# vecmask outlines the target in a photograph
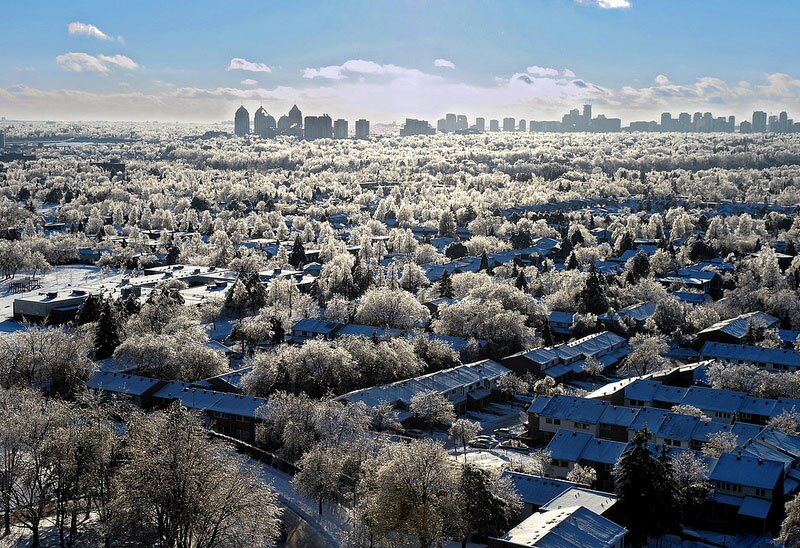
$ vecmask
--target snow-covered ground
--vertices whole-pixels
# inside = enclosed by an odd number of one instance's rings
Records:
[[[291,482],[292,478],[289,474],[282,472],[259,461],[253,460],[253,464],[259,467],[263,472],[263,476],[273,487],[278,494],[281,503],[300,516],[333,546],[339,546],[349,526],[349,517],[346,510],[338,505],[326,502],[323,506],[323,515],[318,515],[318,502],[298,493],[294,488]]]
[[[21,329],[21,324],[13,320],[13,301],[17,298],[51,292],[66,292],[75,289],[89,289],[95,291],[109,291],[118,287],[124,275],[116,270],[103,270],[99,267],[91,265],[67,265],[54,267],[40,276],[41,287],[29,292],[17,293],[11,293],[10,287],[13,282],[24,279],[24,274],[19,274],[15,279],[0,281],[0,333],[11,332]]]

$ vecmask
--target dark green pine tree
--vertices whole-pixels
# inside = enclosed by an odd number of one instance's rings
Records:
[[[481,255],[479,267],[478,271],[488,271],[489,267],[488,256],[485,250],[484,250]]]
[[[82,325],[96,321],[100,315],[103,305],[103,299],[102,295],[88,295],[77,311],[74,322],[75,325]]]
[[[648,257],[643,251],[639,251],[632,259],[629,273],[633,283],[635,283],[648,276],[650,268],[650,262]]]
[[[110,300],[105,300],[102,305],[100,314],[95,328],[94,343],[94,349],[95,359],[101,360],[111,357],[120,343],[120,323],[117,311]]]
[[[544,346],[553,346],[554,342],[554,339],[551,327],[549,321],[546,319],[542,327],[541,332],[542,342]]]
[[[574,252],[573,252],[571,253],[570,253],[565,266],[567,270],[575,270],[579,268],[579,264],[576,257]]]
[[[596,270],[592,266],[584,288],[581,292],[580,297],[586,311],[595,314],[602,314],[608,310],[608,303],[605,294],[605,288]]]
[[[349,293],[350,298],[357,298],[363,295],[369,288],[373,282],[372,274],[369,268],[360,263],[359,259],[357,259],[351,269],[352,281],[352,288],[350,288]]]
[[[520,271],[517,276],[515,282],[515,287],[523,291],[527,291],[528,287],[528,283],[523,271]]]
[[[618,503],[624,526],[630,531],[627,539],[634,546],[642,546],[646,544],[649,537],[658,537],[678,527],[680,520],[680,487],[675,479],[668,458],[661,459],[654,457],[647,445],[648,432],[646,428],[634,435],[631,445],[619,460],[614,473],[615,491],[619,499]]]
[[[496,494],[492,484],[495,481],[490,472],[473,464],[468,464],[463,467],[460,482],[460,489],[462,497],[466,529],[476,532],[481,539],[491,536],[497,536],[509,528],[509,517],[513,513],[508,500]]]
[[[441,278],[439,282],[439,293],[440,297],[445,298],[454,298],[454,290],[451,277],[449,271],[445,269]]]
[[[171,245],[165,258],[166,265],[173,265],[177,263],[180,256],[180,250],[176,245]]]
[[[303,243],[299,235],[297,235],[294,242],[290,255],[288,260],[291,265],[296,268],[301,268],[305,264],[306,260],[305,251]]]

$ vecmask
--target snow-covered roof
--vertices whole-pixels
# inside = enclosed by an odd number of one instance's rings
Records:
[[[362,402],[371,407],[375,406],[382,402],[409,404],[412,397],[419,393],[432,390],[440,393],[449,398],[467,396],[457,389],[462,388],[467,391],[483,389],[483,381],[493,381],[511,371],[496,362],[487,359],[477,362],[466,364],[393,383],[354,391],[338,398],[352,402]],[[455,389],[458,393],[452,394]]]
[[[703,346],[700,355],[702,359],[713,359],[729,361],[741,361],[755,363],[781,365],[794,368],[800,368],[800,351],[785,349],[762,348],[754,346],[712,342],[706,342]]]
[[[541,507],[541,511],[557,510],[574,506],[581,506],[590,510],[599,515],[601,515],[614,505],[617,501],[617,497],[612,494],[594,490],[579,486],[573,486],[568,488]]]
[[[533,514],[500,538],[506,545],[533,546],[544,548],[560,548],[568,546],[595,547],[613,546],[624,537],[627,532],[624,528],[582,506],[575,506]]]
[[[504,471],[502,477],[508,478],[513,484],[516,491],[523,502],[529,504],[540,507],[557,498],[563,493],[576,486],[575,483],[564,480],[544,477],[510,471]]]
[[[774,489],[783,475],[783,463],[765,460],[737,453],[723,453],[719,458],[716,465],[710,473],[709,479],[713,481],[727,482],[750,487],[766,489]]]
[[[779,319],[767,313],[756,311],[718,322],[698,333],[700,335],[707,335],[716,332],[722,332],[733,338],[742,339],[746,336],[749,325],[762,326],[769,328],[774,327],[779,321]]]
[[[141,396],[152,390],[157,389],[165,382],[159,379],[121,373],[111,372],[97,371],[87,380],[86,384],[88,388],[115,393],[126,394],[132,396]]]

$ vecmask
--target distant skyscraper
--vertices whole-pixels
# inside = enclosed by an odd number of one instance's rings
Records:
[[[515,119],[512,117],[508,117],[503,119],[503,131],[506,132],[514,132],[515,130]]]
[[[438,132],[446,132],[447,130],[447,122],[445,118],[442,118],[437,121],[437,125],[436,128]]]
[[[490,120],[490,124],[489,128],[490,131],[495,132],[500,131],[500,125],[498,120],[492,119],[494,120]]]
[[[250,122],[249,113],[242,104],[237,110],[235,114],[234,126],[234,131],[237,136],[244,136],[250,133]]]
[[[469,129],[469,126],[468,121],[466,115],[458,115],[456,121],[456,130],[460,131]]]
[[[714,121],[712,113],[708,112],[704,112],[702,120],[702,131],[708,132],[713,131],[713,125],[714,127],[713,121]]]
[[[661,114],[661,118],[660,129],[665,132],[673,131],[673,123],[671,114],[667,112]]]
[[[332,137],[332,121],[330,116],[326,114],[319,116],[306,116],[304,126],[304,136],[306,140],[313,140]]]
[[[477,117],[475,123],[475,129],[480,132],[484,132],[486,128],[485,122],[485,118],[481,117]]]
[[[456,115],[452,113],[447,113],[445,119],[445,132],[455,132],[457,128],[457,119]]]
[[[736,121],[735,116],[732,115],[728,117],[727,126],[727,132],[735,132],[736,125]]]
[[[517,129],[519,132],[525,132],[527,129],[527,125],[526,120],[522,119],[521,118],[518,122]]]
[[[298,126],[303,127],[303,119],[302,114],[297,105],[293,105],[288,114],[289,119],[292,124]]]
[[[678,119],[679,126],[679,130],[683,132],[687,132],[691,130],[692,123],[690,114],[685,112],[681,112]]]
[[[583,127],[582,129],[586,130],[591,126],[592,118],[592,104],[583,104]]]
[[[370,131],[370,125],[368,120],[364,119],[358,119],[355,124],[355,139],[368,139]]]
[[[692,130],[695,131],[700,131],[702,127],[702,113],[698,112],[695,112],[692,119]]]
[[[4,149],[5,147],[5,136],[4,132],[0,132],[0,149]]]
[[[748,121],[745,120],[740,123],[740,132],[743,133],[752,133],[753,129],[752,123]]]
[[[431,135],[435,134],[435,130],[428,121],[407,118],[404,126],[400,131],[400,136],[427,135]]]
[[[254,133],[262,137],[270,137],[274,136],[276,128],[276,122],[274,118],[270,116],[262,106],[256,112],[254,116]]]
[[[348,139],[349,135],[348,121],[344,119],[338,119],[334,121],[333,128],[333,137],[336,139]]]

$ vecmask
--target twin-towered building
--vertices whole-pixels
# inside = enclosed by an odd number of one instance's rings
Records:
[[[277,120],[266,111],[263,106],[259,107],[254,116],[253,131],[251,132],[249,111],[242,105],[235,113],[234,124],[234,133],[238,136],[245,136],[251,133],[263,138],[270,138],[279,135],[286,135],[309,140],[328,138],[345,139],[349,137],[348,121],[339,119],[334,123],[329,115],[303,117],[299,108],[295,104],[287,114],[282,116]],[[369,135],[369,121],[361,119],[356,122],[355,138],[360,139],[367,139]]]

